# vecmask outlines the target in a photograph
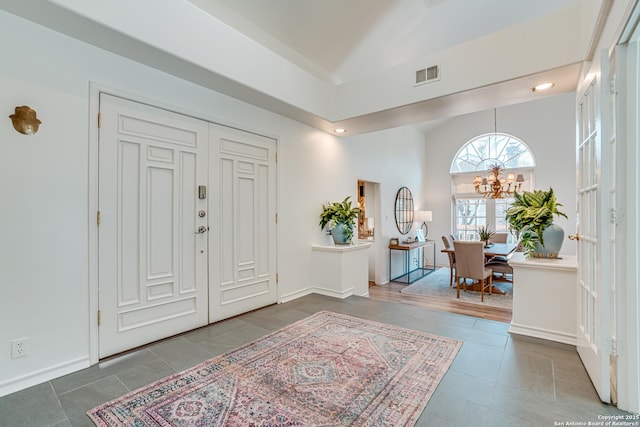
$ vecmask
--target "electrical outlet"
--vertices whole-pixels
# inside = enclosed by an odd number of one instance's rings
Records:
[[[21,338],[11,341],[12,357],[13,359],[28,356],[28,338]]]

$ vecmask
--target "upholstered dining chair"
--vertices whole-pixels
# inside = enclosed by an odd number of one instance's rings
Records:
[[[491,269],[495,273],[501,273],[504,280],[506,275],[511,275],[511,281],[513,281],[513,267],[509,265],[507,258],[501,257],[494,257],[487,261],[485,264],[486,267]]]
[[[457,298],[460,298],[460,289],[461,281],[464,281],[465,290],[466,292],[466,279],[479,280],[481,287],[481,301],[484,302],[484,294],[485,288],[489,288],[489,295],[492,291],[492,269],[485,267],[484,243],[480,241],[463,241],[455,240],[454,245],[456,260],[455,276],[457,288]]]
[[[508,263],[508,258],[501,256],[496,256],[486,261],[485,265],[493,270],[493,273],[501,273],[503,277],[507,274],[511,275],[513,278],[513,269]],[[491,241],[493,243],[507,243],[508,237],[508,232],[497,232],[492,236]]]
[[[497,232],[491,237],[490,241],[493,243],[507,243],[508,237],[508,233],[506,232]]]
[[[455,264],[455,252],[447,252],[449,260],[450,272],[450,287],[452,287],[453,283]],[[453,241],[449,236],[441,236],[445,249],[449,249],[453,250]]]

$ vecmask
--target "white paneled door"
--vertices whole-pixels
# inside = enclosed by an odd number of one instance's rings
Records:
[[[208,232],[207,199],[199,198],[198,187],[208,185],[208,123],[164,110],[101,93],[100,98],[101,125],[99,132],[99,197],[100,223],[98,229],[99,271],[99,303],[101,322],[99,329],[99,357],[104,357],[169,336],[207,324],[208,316],[207,287]]]
[[[209,319],[212,322],[277,302],[276,280],[276,140],[236,129],[210,124],[210,179],[211,197],[209,202],[211,214],[210,264]]]
[[[610,321],[610,285],[608,265],[602,261],[608,259],[609,237],[603,217],[608,208],[608,195],[603,193],[607,188],[608,165],[602,161],[608,159],[607,150],[608,144],[602,147],[602,143],[610,134],[606,115],[602,114],[601,106],[608,106],[607,86],[600,85],[595,78],[583,93],[578,104],[578,114],[579,124],[577,146],[577,155],[578,259],[578,293],[577,346],[578,352],[599,396],[603,402],[610,402],[610,387],[609,360],[611,340]]]

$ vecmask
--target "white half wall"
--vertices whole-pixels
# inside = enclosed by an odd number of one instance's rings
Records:
[[[569,93],[546,98],[540,100],[497,109],[497,131],[513,135],[525,142],[533,152],[537,164],[534,177],[534,189],[553,188],[569,219],[560,218],[554,221],[564,228],[565,236],[575,234],[576,226],[576,205],[575,118],[575,94]],[[453,229],[453,216],[450,171],[451,163],[458,150],[471,139],[482,134],[493,132],[494,128],[493,109],[453,118],[428,134],[425,173],[425,191],[426,209],[433,211],[433,221],[429,226],[429,237],[437,241],[437,264],[448,265],[448,258],[439,250],[443,248],[440,236],[451,233]],[[561,252],[571,255],[576,255],[576,244],[565,238]]]

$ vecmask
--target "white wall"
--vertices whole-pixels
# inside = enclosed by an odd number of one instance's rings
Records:
[[[425,178],[424,174],[425,150],[424,135],[411,127],[402,127],[345,138],[345,146],[353,168],[350,178],[355,196],[357,179],[380,183],[380,204],[381,218],[376,218],[375,243],[368,251],[374,251],[376,268],[378,272],[376,283],[385,283],[388,279],[388,242],[391,237],[403,237],[396,227],[394,210],[396,193],[402,187],[408,187],[413,194],[415,210],[420,209],[425,203]],[[415,237],[415,225],[407,236]],[[394,276],[397,270],[394,266]]]
[[[4,45],[0,81],[0,162],[0,325],[0,396],[89,365],[89,320],[96,313],[89,313],[89,292],[91,288],[88,265],[89,229],[94,226],[95,212],[89,212],[89,81],[145,97],[218,123],[234,125],[279,138],[278,189],[279,211],[278,244],[279,297],[286,300],[310,292],[310,266],[311,244],[326,242],[318,224],[321,204],[351,195],[356,201],[357,178],[380,182],[384,220],[380,229],[383,240],[394,234],[393,199],[399,186],[408,185],[417,196],[422,194],[422,166],[424,147],[422,136],[411,129],[397,129],[366,136],[340,139],[277,115],[198,86],[59,34],[0,11],[0,38],[12,41]],[[25,136],[14,131],[8,117],[19,105],[28,105],[37,111],[42,124],[37,135]],[[10,340],[29,337],[29,356],[17,359],[10,359]]]
[[[546,98],[536,101],[497,109],[497,123],[498,131],[514,135],[527,144],[533,152],[537,166],[535,170],[534,185],[535,190],[553,188],[569,219],[560,218],[554,221],[565,229],[565,236],[575,234],[576,226],[575,117],[574,94],[570,93]],[[433,221],[429,226],[429,238],[436,240],[438,247],[438,264],[449,265],[445,255],[439,252],[442,247],[440,236],[451,233],[453,229],[452,216],[450,168],[454,156],[463,145],[478,135],[493,132],[494,128],[493,109],[454,118],[432,132],[427,137],[426,181],[425,208],[433,211]],[[565,238],[561,253],[576,255],[575,243]]]

